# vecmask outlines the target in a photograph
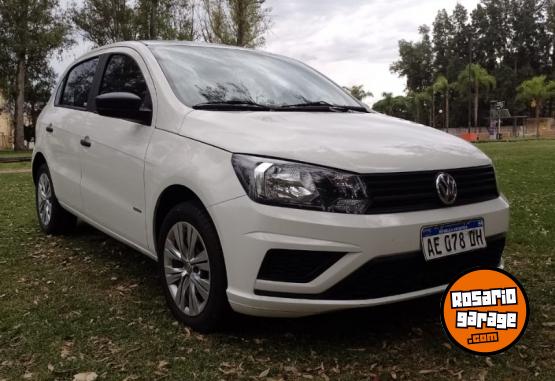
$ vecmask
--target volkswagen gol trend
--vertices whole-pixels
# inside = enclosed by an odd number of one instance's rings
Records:
[[[118,43],[93,50],[76,61],[64,73],[56,91],[38,118],[33,163],[37,212],[42,229],[48,234],[68,232],[79,218],[157,261],[168,306],[178,319],[196,329],[206,331],[217,327],[231,310],[257,316],[300,316],[401,301],[441,292],[455,275],[473,266],[500,266],[509,217],[508,202],[498,191],[491,160],[471,144],[435,129],[374,113],[324,76],[295,60],[258,51],[221,46],[158,41]]]

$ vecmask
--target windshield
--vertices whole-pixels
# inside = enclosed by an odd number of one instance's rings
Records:
[[[334,105],[361,107],[358,103],[334,83],[307,66],[290,59],[247,50],[179,45],[155,45],[149,47],[158,61],[177,97],[189,107],[205,103],[241,102],[272,106],[293,105],[316,102],[324,102]]]

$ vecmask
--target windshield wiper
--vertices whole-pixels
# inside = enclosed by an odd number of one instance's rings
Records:
[[[240,100],[234,101],[229,101],[223,101],[200,103],[192,106],[193,109],[202,110],[214,110],[237,111],[251,110],[256,111],[269,111],[274,109],[269,106],[260,104],[250,101],[244,101]]]
[[[310,102],[279,106],[281,107],[276,108],[276,111],[320,111],[343,112],[355,111],[358,112],[368,112],[368,110],[361,106],[339,105],[331,104],[327,102],[323,101],[318,101],[316,102]]]

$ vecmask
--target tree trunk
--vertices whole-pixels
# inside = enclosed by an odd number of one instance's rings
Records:
[[[432,127],[435,128],[435,93],[432,93]]]
[[[477,127],[478,127],[478,117],[479,97],[479,86],[476,82],[475,88],[474,103],[474,126]]]
[[[537,101],[535,113],[536,115],[536,137],[539,138],[540,136],[540,121],[539,119],[540,117],[541,103]]]
[[[15,109],[15,133],[14,150],[25,150],[24,137],[24,102],[25,80],[25,65],[24,60],[20,58],[17,66],[16,83],[16,87],[17,95]]]
[[[449,132],[449,93],[450,92],[446,91],[445,96],[445,127],[447,132]]]
[[[159,1],[155,0],[149,5],[151,6],[149,18],[149,39],[154,40],[158,38],[157,33],[157,28],[156,30],[157,24],[158,2]]]
[[[416,114],[416,122],[419,123],[420,123],[420,104],[419,106],[418,101],[416,101],[416,110],[415,108]]]
[[[237,5],[238,9],[237,8],[238,16],[237,25],[236,46],[245,46],[247,42],[245,36],[245,26],[247,15],[246,8],[245,10],[246,5],[242,1]]]

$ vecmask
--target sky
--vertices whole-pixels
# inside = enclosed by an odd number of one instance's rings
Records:
[[[363,84],[365,89],[373,93],[375,97],[364,99],[367,103],[371,104],[380,98],[383,92],[393,92],[396,96],[404,93],[405,81],[389,71],[390,64],[398,59],[398,43],[399,39],[418,40],[418,26],[424,24],[431,25],[439,9],[445,8],[450,13],[458,1],[469,10],[474,9],[479,0],[427,0],[423,1],[407,0],[266,0],[267,6],[271,7],[272,26],[266,37],[266,44],[262,50],[299,59],[321,72],[342,86]],[[60,59],[54,58],[53,68],[59,73],[72,61],[91,48],[87,43],[81,43],[75,46]]]

